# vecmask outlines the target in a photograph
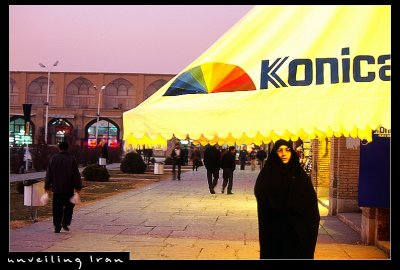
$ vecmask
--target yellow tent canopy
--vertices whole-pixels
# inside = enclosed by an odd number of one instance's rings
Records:
[[[135,108],[124,113],[123,118],[125,146],[166,146],[168,141],[174,137],[181,139],[191,138],[201,143],[256,144],[266,143],[282,138],[295,140],[342,136],[371,140],[372,132],[380,126],[391,129],[391,46],[391,19],[390,6],[385,5],[373,6],[318,6],[308,5],[304,6],[256,6],[197,59],[145,101]]]

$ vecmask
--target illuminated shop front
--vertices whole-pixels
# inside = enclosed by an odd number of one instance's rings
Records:
[[[24,117],[14,117],[10,120],[9,129],[9,146],[23,146],[27,144],[32,144],[33,132],[33,128],[32,123],[29,127],[29,134],[25,135],[25,122],[23,118]]]
[[[119,132],[120,132],[118,127],[115,123],[108,119],[100,119],[98,124],[96,120],[91,121],[87,126],[87,133],[85,137],[87,138],[87,144],[89,148],[94,148],[102,142],[107,142],[109,147],[113,148],[114,147],[119,147],[120,143],[118,139],[119,137]],[[98,126],[97,139],[96,143],[96,129]]]

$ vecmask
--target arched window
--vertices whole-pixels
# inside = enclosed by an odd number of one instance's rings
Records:
[[[10,78],[10,90],[9,88],[10,95],[9,93],[10,101],[10,105],[17,105],[19,104],[18,99],[18,94],[19,90],[16,85],[16,81],[14,79]]]
[[[97,140],[96,144],[96,136],[97,120],[94,120],[88,123],[86,130],[85,135],[88,140],[88,145],[95,148],[98,143],[104,140],[108,142],[109,146],[113,147],[118,145],[119,141],[119,134],[120,130],[117,124],[110,120],[106,118],[100,118],[98,125]]]
[[[31,103],[33,107],[42,106],[43,106],[47,99],[48,78],[43,76],[41,76],[30,83],[28,87],[27,102],[27,103]],[[55,104],[56,94],[55,84],[50,80],[49,102],[50,106]]]
[[[68,120],[60,118],[58,119],[54,119],[49,123],[48,134],[48,144],[56,145],[60,142],[68,142],[67,138],[69,137],[67,136],[72,136],[73,126]]]
[[[104,108],[111,109],[128,109],[133,108],[136,104],[136,97],[134,93],[134,88],[132,83],[125,79],[120,78],[113,81],[107,85],[104,94]]]
[[[32,144],[33,132],[34,128],[32,123],[30,123],[29,131],[29,135],[25,135],[25,122],[23,118],[18,116],[10,119],[9,128],[9,146],[22,146],[27,144]]]
[[[167,81],[162,79],[161,79],[152,83],[147,87],[146,88],[144,94],[144,100],[145,100],[153,94],[163,86],[167,83]]]
[[[17,93],[18,91],[18,89],[16,87],[16,81],[14,79],[10,78],[10,93]]]
[[[66,90],[66,107],[73,108],[97,108],[96,91],[94,87],[92,82],[83,77],[79,77],[67,85]]]

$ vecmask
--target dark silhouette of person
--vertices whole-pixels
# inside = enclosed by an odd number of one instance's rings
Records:
[[[265,150],[261,147],[260,147],[259,151],[257,151],[256,157],[259,161],[260,169],[262,169],[264,165],[264,162],[267,156],[267,154]]]
[[[184,147],[181,150],[181,157],[182,165],[188,165],[188,149]]]
[[[218,182],[219,177],[220,161],[220,152],[216,147],[216,146],[207,145],[205,150],[203,160],[205,168],[206,166],[208,184],[209,188],[211,194],[215,194],[214,188],[215,188]]]
[[[183,162],[182,150],[181,150],[179,141],[175,144],[175,148],[172,150],[171,157],[173,160],[173,180],[175,180],[176,170],[176,166],[178,171],[177,178],[179,180],[181,180],[181,166]]]
[[[59,233],[62,227],[64,230],[69,231],[68,225],[69,227],[72,220],[74,205],[70,200],[73,196],[75,191],[79,193],[82,188],[82,184],[81,177],[75,157],[68,152],[69,145],[65,142],[60,142],[58,146],[59,148],[59,153],[53,155],[50,160],[47,168],[45,182],[45,192],[49,192],[51,190],[53,193],[52,205],[54,232]]]
[[[254,191],[257,203],[259,230],[260,259],[313,259],[317,240],[320,217],[316,193],[314,189],[310,178],[300,165],[298,156],[292,148],[292,143],[284,140],[277,140],[267,159],[264,167],[260,172],[257,178]]]
[[[145,160],[148,165],[151,161],[153,156],[153,149],[151,148],[147,149],[145,149],[144,152]]]
[[[192,171],[197,171],[199,166],[201,166],[201,155],[198,147],[195,147],[192,152],[191,154],[192,166]]]
[[[234,146],[230,146],[228,150],[222,157],[221,163],[221,167],[223,171],[223,180],[222,189],[221,193],[224,193],[226,186],[227,188],[227,194],[230,195],[234,193],[232,193],[233,183],[233,173],[236,167],[236,151]]]
[[[239,158],[238,156],[240,163],[240,170],[245,170],[245,166],[248,154],[246,148],[246,146],[243,146],[239,153]]]
[[[26,164],[25,160],[24,155],[21,155],[21,157],[19,163],[19,168],[18,173],[24,174],[26,170],[25,171]]]
[[[256,152],[255,147],[252,147],[250,152],[249,155],[251,167],[251,170],[255,170],[256,165],[257,151]]]
[[[108,145],[107,141],[104,141],[102,146],[101,153],[101,157],[106,159],[106,163],[107,165],[109,160],[108,157]]]

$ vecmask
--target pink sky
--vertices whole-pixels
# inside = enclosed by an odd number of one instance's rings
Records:
[[[40,62],[47,66],[51,66],[58,59],[60,64],[51,70],[57,72],[90,72],[145,73],[176,74],[181,71],[203,53],[231,27],[243,17],[253,6],[245,5],[124,5],[115,6],[89,5],[71,5],[67,6],[57,5],[30,6],[26,5],[9,5],[9,71],[44,71],[38,64]]]

